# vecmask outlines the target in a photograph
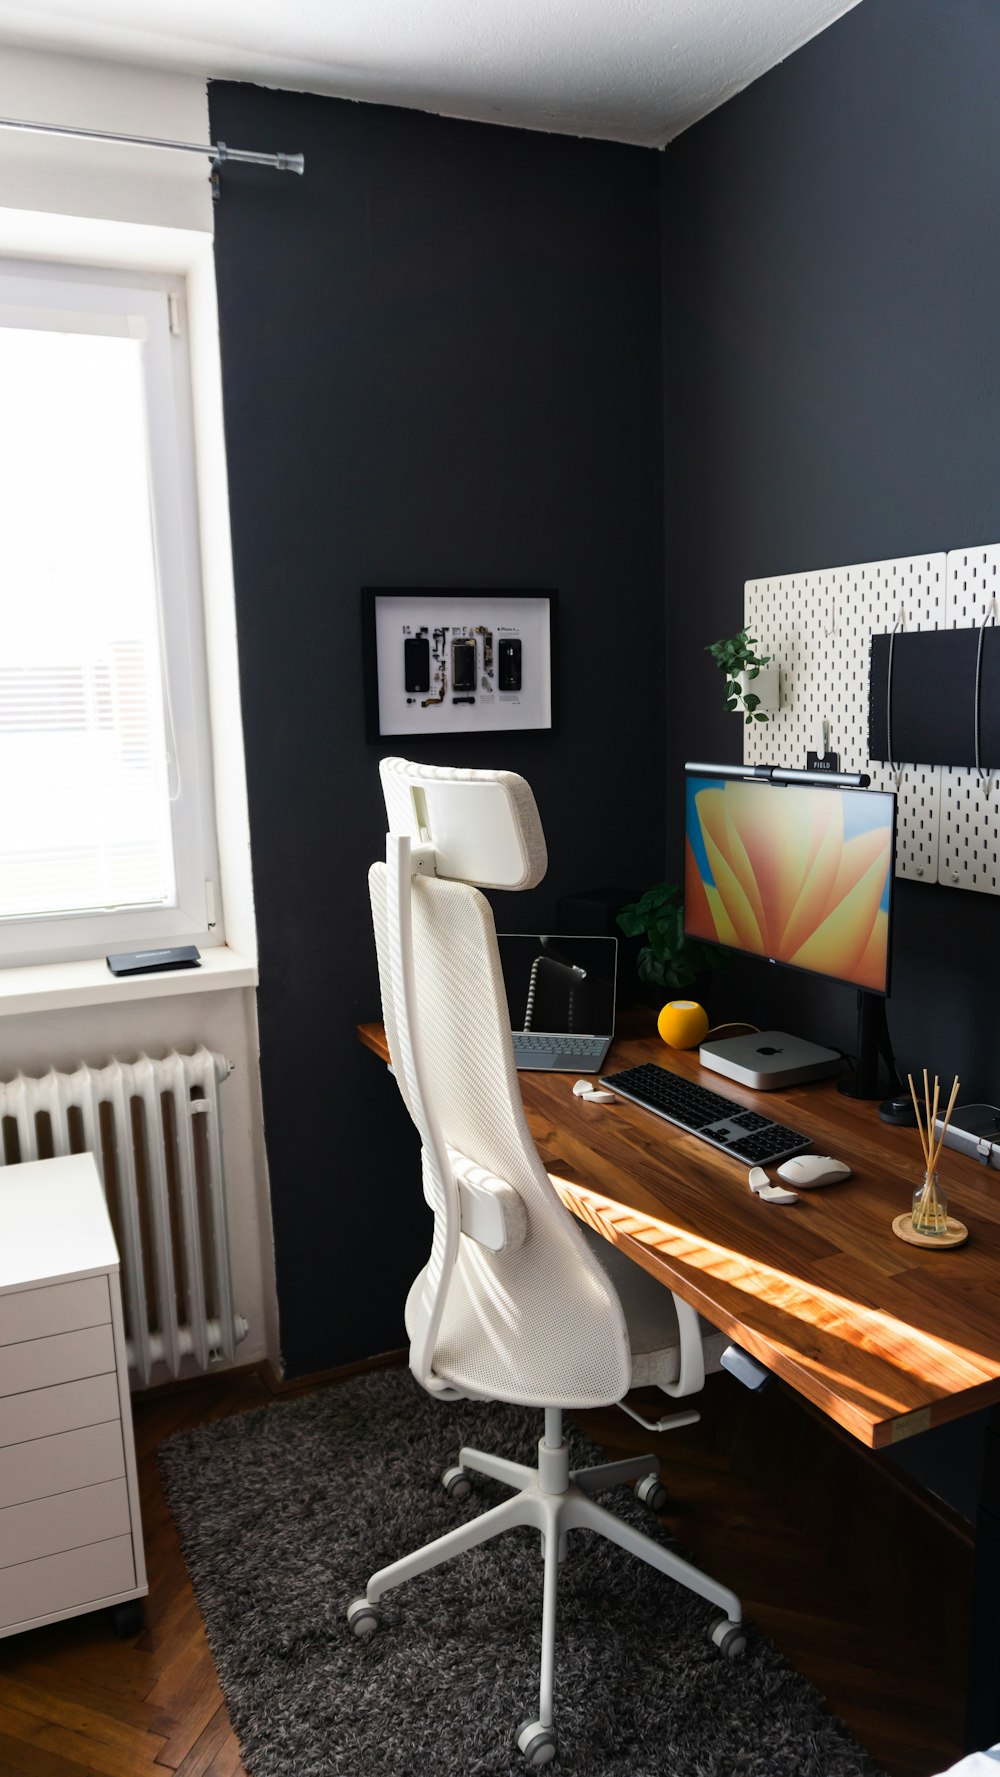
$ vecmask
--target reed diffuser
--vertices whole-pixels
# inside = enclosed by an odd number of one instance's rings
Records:
[[[936,1130],[940,1091],[938,1076],[934,1078],[932,1096],[927,1069],[923,1069],[924,1100],[923,1119],[912,1074],[908,1078],[925,1164],[924,1182],[914,1193],[911,1222],[913,1233],[925,1236],[940,1236],[948,1233],[948,1209],[946,1193],[938,1178],[938,1163],[948,1125],[954,1108],[959,1087],[959,1079],[955,1075],[939,1137]]]

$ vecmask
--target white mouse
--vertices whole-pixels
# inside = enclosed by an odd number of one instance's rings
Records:
[[[572,1089],[574,1096],[587,1097],[595,1090],[593,1081],[585,1079],[578,1079],[575,1083]]]
[[[789,1183],[800,1189],[806,1189],[840,1181],[852,1176],[851,1166],[828,1155],[806,1154],[794,1157],[784,1162],[777,1168],[779,1175]]]

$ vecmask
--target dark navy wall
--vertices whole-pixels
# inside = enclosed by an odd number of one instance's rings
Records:
[[[377,1011],[364,878],[383,838],[376,770],[380,749],[364,743],[358,591],[363,584],[556,585],[561,596],[558,734],[438,745],[425,756],[523,770],[538,794],[553,859],[545,887],[499,911],[503,923],[551,922],[557,895],[612,880],[642,883],[679,864],[683,758],[738,758],[742,741],[703,646],[740,626],[746,577],[1000,539],[1000,106],[1000,11],[988,0],[866,0],[837,24],[658,155],[228,84],[209,90],[214,136],[306,151],[304,180],[228,167],[217,217],[217,259],[242,682],[261,955],[261,1058],[284,1347],[292,1373],[349,1360],[400,1342],[402,1296],[427,1247],[410,1131],[377,1064],[355,1046],[352,1025]],[[961,1075],[968,1096],[1000,1096],[996,1013],[1000,904],[986,896],[900,884],[892,1026],[902,1060]],[[852,995],[749,963],[719,981],[710,1008],[851,1046]],[[316,1067],[325,1086],[311,1105],[301,1082]]]
[[[360,655],[360,589],[363,585],[557,587],[559,596],[558,732],[413,746],[416,758],[519,770],[535,787],[552,859],[544,887],[497,910],[504,923],[553,925],[557,896],[612,880],[645,884],[660,874],[663,846],[662,395],[657,157],[643,151],[437,119],[410,112],[218,83],[209,89],[213,139],[305,151],[304,179],[227,167],[215,222],[225,409],[260,968],[261,1064],[284,1357],[292,1374],[349,1361],[403,1343],[402,1301],[430,1246],[415,1144],[392,1082],[354,1039],[354,1022],[379,1015],[365,873],[385,835],[376,761],[403,744],[366,745]]]
[[[666,565],[668,629],[668,844],[678,856],[682,759],[741,758],[740,723],[722,709],[720,679],[703,646],[740,628],[746,578],[1000,540],[1000,104],[1000,9],[989,0],[865,0],[838,23],[670,146],[661,162],[665,301]],[[964,1097],[1000,1100],[1000,1044],[997,1040],[999,902],[992,897],[906,882],[899,884],[891,1026],[902,1059],[962,1077]],[[713,1009],[852,1046],[854,996],[758,963],[733,970]]]

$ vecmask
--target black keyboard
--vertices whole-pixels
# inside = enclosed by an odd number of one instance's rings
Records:
[[[808,1138],[726,1097],[708,1090],[654,1063],[646,1063],[603,1078],[599,1084],[662,1117],[750,1166],[771,1164],[803,1151],[811,1145]]]

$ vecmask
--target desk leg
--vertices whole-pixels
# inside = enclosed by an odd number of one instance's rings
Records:
[[[1000,1406],[992,1406],[987,1431],[980,1499],[977,1511],[971,1633],[966,1710],[965,1743],[967,1750],[985,1749],[1000,1740]]]

